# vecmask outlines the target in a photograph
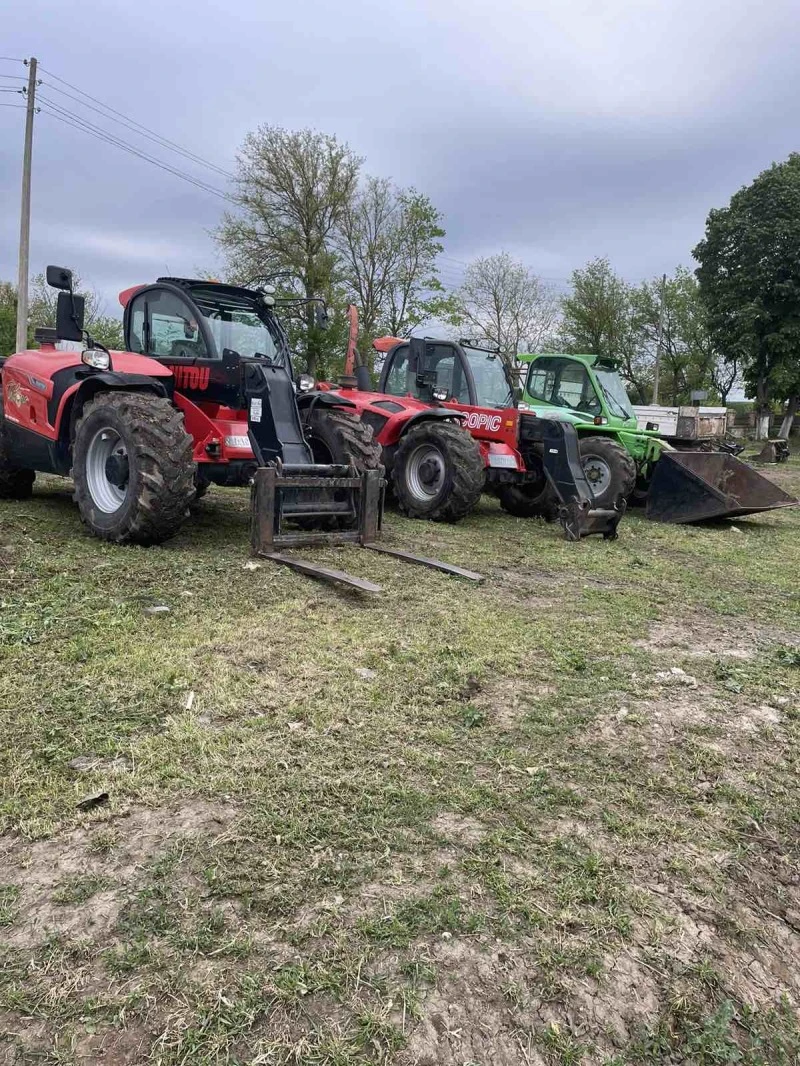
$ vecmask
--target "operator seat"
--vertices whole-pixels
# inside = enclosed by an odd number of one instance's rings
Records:
[[[168,358],[179,359],[206,359],[208,357],[205,345],[202,339],[194,340],[180,339],[173,342],[171,346]]]

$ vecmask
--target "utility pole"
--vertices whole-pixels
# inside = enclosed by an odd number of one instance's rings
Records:
[[[660,367],[664,324],[665,304],[666,274],[663,274],[660,291],[660,300],[657,342],[654,376],[652,404],[659,404]]]
[[[19,252],[19,264],[17,302],[16,351],[23,351],[27,346],[28,302],[30,218],[32,154],[33,129],[34,121],[37,62],[35,57],[28,60],[29,74],[27,89],[27,106],[23,160]]]

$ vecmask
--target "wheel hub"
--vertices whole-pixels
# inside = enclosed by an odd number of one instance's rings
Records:
[[[408,487],[417,498],[429,500],[437,496],[444,484],[446,472],[446,463],[444,457],[437,447],[429,444],[424,444],[415,449],[410,456],[406,467]]]
[[[592,491],[595,496],[601,495],[606,489],[610,483],[611,479],[611,472],[606,462],[596,456],[592,456],[585,459],[583,465],[584,473]]]
[[[86,486],[93,503],[98,510],[108,514],[114,514],[124,504],[128,490],[130,478],[130,465],[127,451],[124,441],[117,431],[109,426],[96,432],[89,444],[86,455]]]
[[[125,488],[128,482],[129,476],[129,464],[128,457],[123,453],[115,452],[108,456],[105,465],[105,474],[107,479],[112,485],[121,490]]]

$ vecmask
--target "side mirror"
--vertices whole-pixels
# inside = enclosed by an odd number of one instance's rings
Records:
[[[46,269],[46,281],[48,286],[54,288],[69,292],[72,291],[72,271],[66,268],[62,268],[57,266],[49,265]]]
[[[58,340],[73,341],[81,341],[83,337],[85,302],[83,296],[75,296],[70,292],[59,292],[56,311],[56,335]]]
[[[329,325],[329,317],[327,308],[324,303],[318,303],[315,308],[315,323],[318,329],[323,330],[327,330]]]

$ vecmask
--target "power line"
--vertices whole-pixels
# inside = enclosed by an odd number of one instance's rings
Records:
[[[0,106],[10,108],[17,108],[26,109],[26,104],[12,104],[2,103]]]
[[[0,74],[0,78],[8,80],[15,80],[25,82],[27,82],[28,79],[22,76],[16,75]]]
[[[50,99],[39,96],[45,106],[41,108],[44,113],[111,145],[115,146],[168,172],[184,180],[198,188],[231,202],[235,202],[233,197],[198,178],[153,157],[118,137],[114,134],[63,108]]]
[[[25,64],[25,60],[18,58],[12,57],[0,56],[0,61],[17,62]]]
[[[181,145],[163,136],[96,98],[42,67],[42,72],[96,104],[105,111],[116,117],[115,121],[119,121],[130,129],[149,139],[154,140],[162,146],[208,168],[226,178],[232,179],[233,175],[216,164],[202,157]],[[98,108],[85,103],[51,83],[45,82],[51,88],[75,101],[81,105],[97,112]]]

